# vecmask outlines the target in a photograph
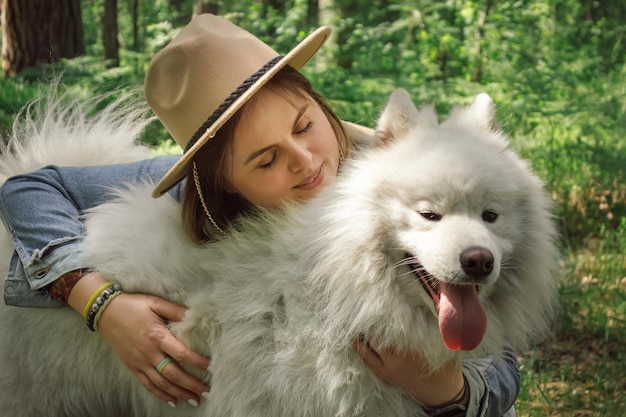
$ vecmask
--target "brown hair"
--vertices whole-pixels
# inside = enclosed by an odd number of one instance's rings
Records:
[[[225,165],[226,159],[229,154],[235,130],[248,102],[231,117],[219,130],[194,156],[197,168],[198,178],[204,201],[213,221],[207,218],[194,182],[193,164],[189,164],[186,175],[186,182],[182,203],[182,215],[185,231],[197,243],[205,242],[219,237],[228,226],[240,216],[252,211],[255,207],[240,194],[226,191]],[[284,91],[302,96],[309,96],[319,105],[329,121],[337,139],[341,155],[348,156],[352,147],[336,114],[332,111],[324,98],[314,90],[308,79],[292,67],[286,66],[277,73],[266,85],[270,88]]]

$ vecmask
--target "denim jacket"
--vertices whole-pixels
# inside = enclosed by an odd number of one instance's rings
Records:
[[[127,183],[150,180],[157,182],[179,157],[175,156],[164,156],[133,163],[93,167],[65,167],[49,166],[34,172],[9,178],[0,189],[0,215],[11,237],[15,250],[12,257],[4,289],[5,304],[32,307],[47,307],[62,306],[59,302],[51,298],[44,288],[67,272],[88,267],[81,256],[80,245],[84,232],[80,216],[83,211],[101,204],[110,198],[110,189],[123,187]],[[509,346],[505,346],[500,357],[465,360],[463,364],[463,371],[470,393],[470,406],[466,416],[488,417],[515,416],[513,405],[520,388],[520,375],[515,354]],[[177,200],[181,198],[184,182],[169,191]]]
[[[109,200],[111,189],[123,187],[127,183],[150,180],[156,183],[180,156],[165,156],[132,163],[92,167],[65,167],[49,166],[34,172],[9,178],[0,189],[0,215],[10,235],[15,249],[5,283],[5,302],[10,305],[37,307],[56,306],[61,304],[50,298],[44,288],[67,272],[88,267],[83,260],[79,247],[85,232],[80,217],[83,211]],[[169,191],[175,198],[180,199],[183,183]]]

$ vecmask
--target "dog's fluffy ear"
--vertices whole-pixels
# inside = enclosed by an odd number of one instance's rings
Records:
[[[494,131],[499,131],[499,126],[496,119],[496,111],[494,102],[488,94],[484,93],[479,93],[470,106],[470,110],[474,116],[487,130]]]
[[[459,108],[455,108],[444,124],[452,123],[460,125],[475,127],[479,127],[487,131],[494,132],[500,132],[500,127],[496,119],[496,112],[495,105],[489,95],[485,93],[477,94],[470,106]]]
[[[405,89],[399,88],[392,93],[388,102],[378,122],[376,130],[376,142],[383,145],[388,143],[395,138],[403,136],[411,129],[417,126],[428,127],[436,126],[438,122],[436,114],[432,106],[418,110],[412,101],[410,95]]]

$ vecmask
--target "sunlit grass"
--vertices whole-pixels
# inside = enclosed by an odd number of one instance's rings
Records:
[[[606,245],[602,244],[602,253],[587,251],[569,254],[564,258],[560,292],[561,312],[555,330],[555,338],[520,358],[523,387],[516,405],[521,416],[626,416],[626,354],[623,347],[626,343],[626,256],[622,250],[607,254]],[[608,237],[608,241],[621,238],[621,248],[624,243],[623,236]]]

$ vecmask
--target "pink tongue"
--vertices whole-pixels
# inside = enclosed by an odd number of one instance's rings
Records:
[[[486,313],[480,301],[475,287],[471,285],[452,285],[440,283],[439,322],[440,332],[447,347],[451,350],[462,350],[467,351],[472,350],[478,346],[482,339],[486,331],[487,323],[487,318]]]

